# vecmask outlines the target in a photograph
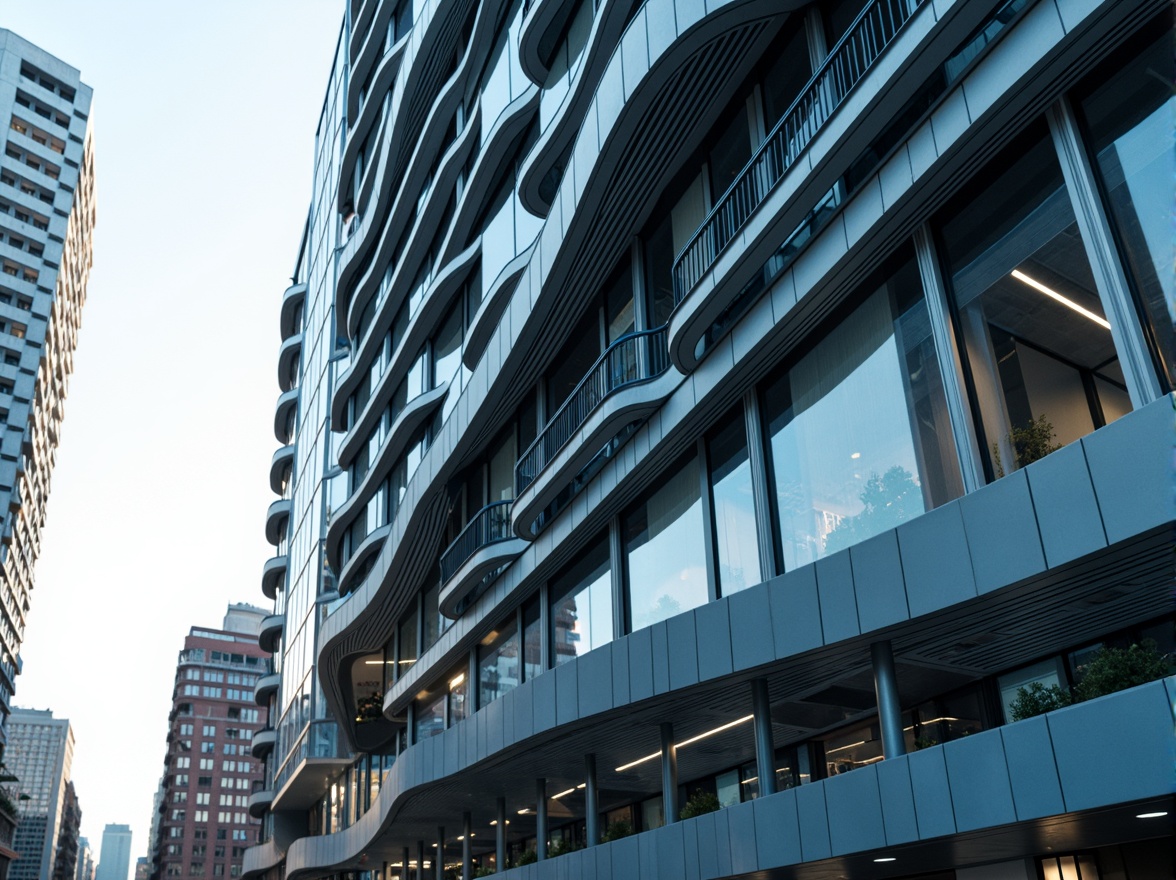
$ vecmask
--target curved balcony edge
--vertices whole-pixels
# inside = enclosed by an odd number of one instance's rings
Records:
[[[255,685],[254,698],[255,704],[264,708],[268,703],[270,696],[277,692],[281,681],[281,672],[271,672],[260,677]],[[262,730],[257,733],[259,734],[266,732]],[[257,736],[256,734],[253,741],[256,741]]]
[[[440,560],[441,586],[439,601],[441,613],[452,618],[460,616],[461,604],[490,574],[516,558],[527,547],[527,542],[516,537],[511,530],[511,501],[501,501],[484,506],[471,520],[443,553]]]
[[[389,47],[377,63],[366,102],[357,111],[351,110],[348,118],[351,122],[339,167],[339,176],[337,197],[340,213],[344,211],[353,191],[352,182],[360,148],[366,143],[377,147],[383,140],[384,134],[391,122],[392,113],[384,111],[384,95],[392,88],[404,56],[411,35],[407,33]],[[371,163],[361,171],[358,190],[360,195],[371,192],[365,185],[371,176]],[[351,79],[351,87],[357,90],[360,83],[358,79]],[[378,112],[380,116],[378,126],[374,117]]]
[[[290,417],[298,402],[299,389],[295,387],[282,392],[277,399],[274,418],[274,435],[276,440],[283,445],[288,445],[293,438],[293,427]]]
[[[246,849],[243,859],[242,868],[242,880],[255,880],[266,872],[278,866],[285,859],[285,853],[278,848],[275,840],[271,839]]]
[[[391,46],[387,46],[388,25],[398,5],[395,1],[387,2],[382,2],[370,26],[363,30],[363,41],[357,44],[354,38],[359,32],[353,23],[350,51],[351,57],[346,103],[345,118],[354,121],[360,112],[360,92],[370,72],[383,62],[396,45],[405,41],[408,35],[408,30]],[[366,100],[370,101],[373,95],[383,93],[374,86],[377,76],[372,76]]]
[[[267,813],[274,798],[274,793],[272,789],[263,789],[253,792],[249,797],[247,803],[247,808],[250,816],[255,819],[261,819]]]
[[[281,337],[283,341],[300,331],[294,322],[299,306],[304,305],[308,287],[306,281],[290,285],[284,293],[281,301],[279,323]]]
[[[269,475],[269,485],[274,494],[281,495],[285,484],[292,472],[295,449],[293,445],[283,445],[272,454]]]
[[[549,67],[544,62],[539,51],[545,37],[552,31],[561,29],[575,9],[575,3],[570,0],[525,0],[523,18],[519,32],[519,62],[524,74],[536,84],[542,86],[549,72]]]
[[[267,541],[274,546],[278,546],[284,536],[286,526],[290,517],[292,506],[291,499],[283,498],[276,500],[270,504],[267,513],[265,525],[265,533]]]
[[[262,619],[258,632],[258,645],[264,652],[274,654],[283,633],[285,622],[285,614],[272,614]]]
[[[524,250],[509,261],[489,286],[470,322],[462,355],[463,364],[471,370],[475,368],[491,338],[496,326],[510,303],[510,295],[513,291],[519,278],[526,269],[535,251],[538,238]]]
[[[272,727],[268,726],[260,730],[256,731],[251,742],[251,753],[252,757],[258,760],[262,760],[272,751],[276,744],[277,740],[277,731]]]
[[[297,384],[296,375],[292,369],[296,365],[301,353],[303,337],[301,333],[296,333],[282,341],[278,355],[278,380],[280,389],[284,392],[292,390]]]
[[[363,540],[359,547],[355,549],[339,574],[337,581],[337,588],[340,595],[345,596],[351,592],[355,582],[360,578],[359,573],[364,570],[364,565],[381,547],[391,530],[390,524],[386,524],[369,533]]]
[[[281,554],[270,558],[263,564],[262,581],[262,591],[268,600],[275,600],[278,590],[283,587],[286,573],[288,569],[288,555]]]

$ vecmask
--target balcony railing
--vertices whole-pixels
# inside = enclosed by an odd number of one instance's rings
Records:
[[[673,279],[675,304],[680,303],[715,262],[718,256],[737,234],[751,215],[780,181],[798,157],[925,0],[872,0],[862,11],[727,190],[719,199],[700,227],[675,260]]]
[[[274,778],[274,792],[280,792],[304,761],[310,758],[335,759],[346,757],[342,752],[337,723],[332,720],[316,720],[310,722],[287,753],[285,760]]]
[[[520,494],[531,484],[604,400],[618,390],[657,378],[668,369],[667,328],[663,327],[626,335],[607,348],[515,465],[516,493]]]
[[[448,582],[466,562],[479,550],[489,545],[511,539],[515,537],[511,527],[511,509],[512,501],[499,501],[483,507],[465,527],[443,554],[440,561],[441,577],[442,584]]]

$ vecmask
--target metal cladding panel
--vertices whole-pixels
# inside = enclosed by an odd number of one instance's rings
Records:
[[[850,548],[849,556],[852,563],[858,618],[862,631],[867,632],[906,620],[910,617],[896,533],[889,531],[867,540]]]
[[[612,850],[612,880],[640,880],[638,840],[637,836],[630,836],[613,842],[609,845]]]
[[[758,867],[757,839],[754,806],[754,802],[744,802],[725,809],[728,821],[728,834],[731,847],[732,869],[735,873],[741,874],[753,871]]]
[[[694,610],[683,614],[676,615],[667,621],[665,630],[668,640],[669,678],[670,687],[675,690],[697,684],[699,680],[699,655],[703,649],[702,644],[709,639],[707,635],[702,629],[696,630],[696,618]]]
[[[578,663],[565,663],[554,670],[557,724],[562,725],[572,722],[579,717],[579,708],[577,672]]]
[[[652,660],[653,684],[655,694],[662,694],[667,693],[672,689],[671,684],[669,648],[670,641],[667,622],[662,621],[650,627]]]
[[[783,575],[769,582],[771,613],[776,656],[790,656],[821,646],[822,642],[821,616],[817,590],[815,570],[814,566],[806,566]]]
[[[630,643],[629,639],[620,639],[611,643],[610,647],[612,660],[612,698],[614,707],[627,706],[631,699],[630,684]]]
[[[899,543],[911,615],[915,617],[973,598],[977,593],[959,502],[952,502],[903,524],[898,533]]]
[[[713,602],[699,607],[693,615],[697,632],[698,653],[697,657],[698,677],[701,681],[730,674],[733,670],[730,616],[730,602]]]
[[[880,800],[882,807],[886,843],[890,846],[919,839],[919,833],[908,759],[904,756],[876,763]]]
[[[1041,756],[1052,751],[1047,723],[1043,717],[1036,717],[1002,728],[1001,732],[1017,821],[1059,814],[1065,810],[1055,763],[1042,761]]]
[[[801,846],[796,797],[793,790],[788,790],[771,797],[759,798],[754,801],[757,852],[760,865],[784,865],[801,861]]]
[[[636,702],[653,696],[654,690],[652,651],[652,628],[646,628],[631,634],[625,639],[628,648],[630,680],[630,702]]]
[[[540,733],[555,727],[557,722],[556,691],[557,675],[550,674],[540,675],[532,682],[533,690],[533,718],[534,733]]]
[[[1027,478],[1023,471],[1014,473],[967,496],[960,504],[978,592],[987,592],[1021,580],[1044,570],[1046,566]]]
[[[1073,443],[1055,452],[1026,469],[1039,531],[1048,565],[1057,566],[1078,558],[1106,545],[1106,539],[1082,444]]]
[[[952,788],[957,795],[968,792],[968,796],[953,798],[957,829],[961,832],[1015,822],[1016,816],[1002,740],[999,736],[969,736],[944,744],[943,751]]]
[[[578,682],[579,717],[583,718],[610,710],[613,706],[613,683],[612,670],[613,664],[612,653],[613,643],[609,643],[591,651],[577,662]]]
[[[830,842],[833,856],[851,852],[882,847],[887,845],[878,778],[875,764],[829,779],[825,785]]]
[[[757,586],[737,593],[727,599],[726,604],[729,610],[730,632],[730,644],[734,670],[743,670],[771,662],[775,656],[772,628],[772,619],[767,587]]]
[[[825,786],[809,784],[796,789],[802,856],[804,862],[828,858],[832,855],[829,831]]]
[[[699,870],[702,878],[714,878],[720,876],[718,853],[718,844],[713,812],[687,821],[694,826]]]
[[[860,634],[852,568],[849,553],[836,553],[818,560],[815,565],[823,635],[825,643],[829,644],[851,638]]]
[[[907,755],[920,839],[956,833],[956,828],[949,783],[942,748],[931,748]]]

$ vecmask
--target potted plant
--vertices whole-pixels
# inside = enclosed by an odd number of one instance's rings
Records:
[[[680,811],[679,818],[684,820],[719,810],[721,805],[717,795],[712,792],[700,789],[694,792]]]

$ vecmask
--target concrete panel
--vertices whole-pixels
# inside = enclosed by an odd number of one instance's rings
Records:
[[[682,878],[686,873],[686,863],[683,846],[683,836],[681,823],[676,823],[657,830],[655,837],[655,873],[646,876],[669,877]]]
[[[579,715],[582,718],[611,709],[613,704],[612,647],[611,643],[591,651],[574,664],[577,669],[578,681]]]
[[[771,607],[768,598],[768,589],[766,585],[760,585],[734,594],[726,600],[730,624],[730,643],[734,670],[746,669],[772,662],[775,654],[772,631]]]
[[[1011,584],[1044,570],[1045,562],[1027,479],[1023,470],[1011,474],[962,498],[959,502],[978,592],[983,593]]]
[[[1016,814],[1019,821],[1058,814],[1065,811],[1051,743],[1045,718],[1039,716],[1000,728]]]
[[[956,827],[948,778],[942,747],[934,747],[916,752],[907,756],[920,840],[955,833]]]
[[[1082,441],[1108,541],[1113,544],[1159,525],[1170,523],[1173,518],[1172,480],[1173,397],[1168,395],[1086,437]]]
[[[698,678],[704,680],[730,674],[733,670],[729,604],[726,600],[706,604],[696,609],[693,615],[697,633],[697,656]]]
[[[753,802],[744,802],[730,807],[722,811],[726,814],[728,823],[728,834],[731,846],[732,872],[742,874],[757,870],[757,861],[756,826]]]
[[[556,694],[555,690],[556,674],[548,673],[539,676],[532,682],[533,690],[533,732],[537,734],[553,728],[557,722]]]
[[[973,571],[958,502],[952,502],[901,525],[897,531],[911,617],[916,617],[974,597],[976,593]]]
[[[942,747],[952,789],[958,794],[953,800],[957,829],[961,832],[1015,822],[1016,817],[1001,737],[996,730],[982,734],[966,737],[947,743]]]
[[[789,790],[753,800],[756,826],[756,841],[760,869],[798,863],[801,859],[801,845],[795,790]]]
[[[577,680],[577,662],[563,664],[543,677],[551,677],[555,679],[556,720],[557,725],[564,725],[576,720],[579,715],[579,706]]]
[[[815,564],[823,636],[825,644],[830,644],[857,636],[860,632],[854,588],[854,581],[849,552],[839,552],[819,560]]]
[[[874,764],[831,778],[824,783],[829,827],[829,837],[833,855],[883,847],[887,844],[883,818],[878,779]]]
[[[875,763],[883,814],[883,819],[886,841],[889,846],[917,840],[919,836],[908,760],[905,756]]]
[[[662,621],[649,627],[650,636],[654,694],[662,694],[670,691],[669,635],[666,622]]]
[[[891,529],[850,548],[849,554],[852,566],[859,625],[864,633],[906,620],[910,617],[896,533]]]
[[[1040,535],[1048,566],[1054,567],[1081,557],[1106,546],[1106,537],[1081,443],[1072,443],[1024,469],[1032,496]]]
[[[700,647],[695,625],[695,615],[692,611],[674,616],[667,621],[665,631],[668,639],[669,675],[670,688],[675,690],[695,684],[699,681],[698,654]],[[658,635],[655,629],[654,642],[656,647]]]
[[[776,657],[792,656],[822,645],[822,634],[815,568],[809,564],[771,580],[768,585]]]
[[[621,639],[611,643],[612,671],[612,691],[613,707],[626,706],[630,701],[630,663],[629,659],[630,639]]]
[[[1066,811],[1072,811],[1148,797],[1170,794],[1173,745],[1170,711],[1167,700],[1167,691],[1162,681],[1149,684],[1056,711],[1046,717],[1054,749]]]
[[[630,699],[633,703],[654,696],[651,629],[647,628],[633,633],[627,637],[629,661],[630,683]]]
[[[825,791],[825,785],[808,784],[795,789],[796,794],[802,858],[806,861],[828,858],[832,855],[829,833]]]

